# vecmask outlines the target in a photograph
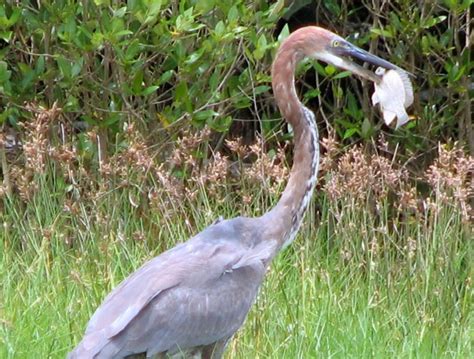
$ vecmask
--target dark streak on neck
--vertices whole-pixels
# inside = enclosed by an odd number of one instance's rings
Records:
[[[272,83],[274,95],[278,106],[285,119],[292,127],[294,135],[294,155],[293,164],[287,185],[280,199],[274,208],[262,217],[268,225],[265,230],[266,234],[264,238],[277,240],[280,248],[290,243],[298,230],[303,218],[316,182],[319,160],[318,131],[314,119],[314,115],[302,105],[296,94],[294,83],[294,75],[296,64],[303,58],[303,54],[299,51],[297,42],[284,42],[279,50],[272,67]]]

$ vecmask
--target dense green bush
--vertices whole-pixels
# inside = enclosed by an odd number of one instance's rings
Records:
[[[34,102],[50,108],[55,101],[63,110],[62,119],[74,127],[81,129],[88,125],[99,129],[102,139],[114,140],[125,122],[137,122],[144,133],[152,135],[153,141],[160,142],[175,130],[192,125],[200,128],[206,125],[219,132],[251,136],[255,129],[262,131],[266,137],[279,129],[278,121],[264,121],[280,117],[271,97],[269,69],[279,39],[295,28],[307,24],[319,24],[350,38],[353,42],[380,55],[416,74],[415,84],[416,100],[411,112],[416,120],[397,132],[387,131],[392,139],[405,145],[408,155],[432,150],[437,140],[458,139],[474,153],[471,111],[472,80],[471,76],[469,6],[473,1],[412,2],[408,1],[359,3],[354,1],[295,2],[288,11],[283,2],[213,0],[160,1],[146,0],[114,1],[7,1],[0,8],[0,122],[14,127],[32,117],[24,103]],[[370,107],[371,89],[323,64],[304,65],[307,72],[301,92],[309,106],[318,113],[318,122],[324,120],[334,126],[341,139],[371,139],[382,127]],[[111,145],[102,140],[102,149],[112,151]]]

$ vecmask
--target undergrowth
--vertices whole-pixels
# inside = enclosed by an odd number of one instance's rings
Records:
[[[31,108],[36,118],[25,130],[21,145],[3,152],[4,183],[2,187],[0,258],[1,297],[0,306],[0,358],[62,358],[78,342],[92,313],[111,289],[147,260],[200,231],[220,216],[230,218],[239,215],[258,216],[273,205],[284,187],[289,168],[287,161],[291,146],[285,144],[270,150],[262,139],[251,145],[238,138],[224,141],[220,151],[214,153],[208,143],[213,134],[207,130],[197,133],[184,133],[174,146],[158,149],[148,144],[130,124],[121,138],[117,138],[116,151],[108,160],[77,155],[78,138],[86,137],[96,144],[96,132],[73,134],[60,120],[59,109],[44,110]],[[357,147],[343,149],[332,136],[321,140],[325,151],[317,194],[295,243],[275,259],[256,302],[244,326],[229,345],[226,358],[299,358],[330,357],[348,358],[417,357],[465,358],[472,354],[473,299],[472,197],[474,160],[454,145],[438,146],[438,157],[425,172],[414,177],[403,164],[398,164],[390,146],[381,138],[370,150]]]

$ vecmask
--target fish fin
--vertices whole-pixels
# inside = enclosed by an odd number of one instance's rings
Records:
[[[397,122],[395,128],[396,129],[397,129],[406,123],[409,122],[409,117],[405,110],[402,112],[397,114]]]
[[[396,115],[395,113],[391,111],[385,110],[383,113],[384,123],[385,121],[386,125],[390,125],[391,122],[395,119]]]
[[[397,72],[400,77],[402,81],[405,93],[404,107],[406,108],[408,107],[413,103],[414,99],[413,89],[408,73],[400,70],[401,71],[397,71]]]

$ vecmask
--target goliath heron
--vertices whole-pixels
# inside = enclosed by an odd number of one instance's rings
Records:
[[[102,358],[190,356],[198,355],[204,358],[221,358],[229,340],[242,325],[261,285],[270,262],[280,250],[292,242],[299,228],[311,197],[317,178],[319,162],[319,150],[318,135],[314,114],[299,101],[294,87],[294,74],[297,63],[306,57],[324,61],[376,83],[381,83],[381,77],[353,62],[351,58],[387,69],[402,71],[398,67],[351,44],[339,36],[322,28],[312,26],[302,28],[292,33],[281,45],[272,66],[272,86],[276,102],[283,116],[293,128],[294,138],[294,160],[287,186],[275,207],[260,217],[254,218],[239,217],[227,220],[219,220],[192,238],[152,259],[132,274],[110,293],[90,319],[83,339],[70,354],[68,358]]]

